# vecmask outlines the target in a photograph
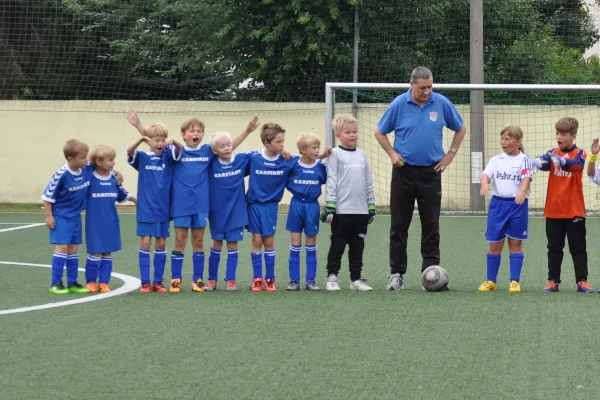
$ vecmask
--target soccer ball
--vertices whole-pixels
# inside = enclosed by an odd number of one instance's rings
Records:
[[[449,281],[447,269],[446,271],[443,267],[436,265],[427,267],[422,274],[422,285],[425,290],[432,292],[444,290],[447,286]]]

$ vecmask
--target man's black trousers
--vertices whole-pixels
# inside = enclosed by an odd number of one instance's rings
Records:
[[[439,220],[442,194],[441,177],[441,172],[435,171],[434,166],[420,167],[405,165],[406,166],[393,168],[392,176],[390,206],[391,217],[390,238],[390,267],[392,274],[397,273],[404,274],[407,269],[407,244],[408,232],[412,219],[416,199],[420,218],[422,232],[421,239],[422,271],[429,266],[440,264],[440,247]]]

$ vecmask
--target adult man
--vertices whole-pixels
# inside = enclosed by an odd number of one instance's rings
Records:
[[[425,67],[417,67],[412,71],[409,90],[394,99],[382,117],[375,131],[377,141],[390,157],[393,165],[390,206],[391,214],[390,241],[390,276],[386,290],[399,290],[404,288],[403,276],[407,269],[407,243],[408,231],[412,218],[415,200],[417,201],[422,230],[421,240],[422,270],[432,265],[439,265],[440,260],[439,239],[439,219],[441,204],[441,174],[453,160],[466,132],[466,128],[460,115],[453,104],[446,97],[432,91],[433,78],[430,70]],[[442,137],[444,125],[455,132],[450,149],[445,154],[442,145]],[[393,148],[387,136],[393,129],[395,137]]]

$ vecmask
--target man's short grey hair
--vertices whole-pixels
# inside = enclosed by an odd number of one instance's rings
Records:
[[[432,73],[428,68],[423,66],[419,66],[412,71],[411,76],[411,80],[415,83],[418,79],[422,79],[426,80],[432,78]]]

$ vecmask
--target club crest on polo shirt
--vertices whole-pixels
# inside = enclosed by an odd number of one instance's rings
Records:
[[[436,112],[430,112],[430,120],[434,122],[437,121],[438,117],[438,113]]]

